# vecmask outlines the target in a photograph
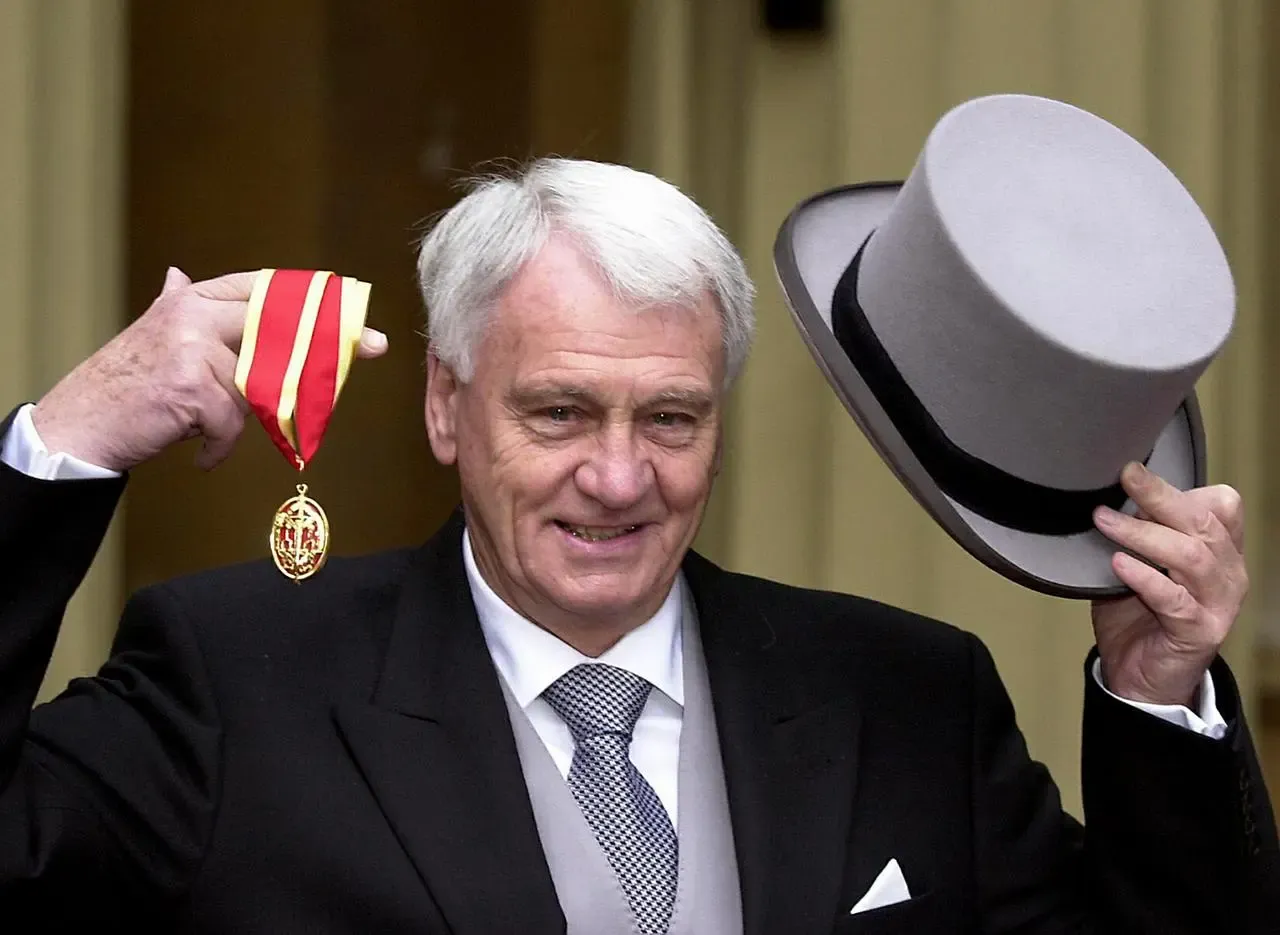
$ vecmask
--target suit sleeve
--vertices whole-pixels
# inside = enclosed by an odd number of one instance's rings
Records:
[[[109,661],[94,678],[74,680],[57,699],[31,710],[50,658],[64,610],[96,553],[124,485],[124,480],[41,481],[0,464],[0,700],[0,910],[32,914],[50,928],[79,923],[142,918],[171,904],[184,890],[202,857],[213,819],[220,744],[217,712],[199,648],[176,603],[161,588],[141,593],[126,607]]]
[[[1168,724],[1111,698],[1091,679],[1086,681],[1083,760],[1083,791],[1087,828],[1086,857],[1094,898],[1117,930],[1171,933],[1272,933],[1280,927],[1280,856],[1275,823],[1234,680],[1226,663],[1219,659],[1211,669],[1221,712],[1229,727],[1220,741]]]
[[[1084,828],[1062,810],[1059,792],[1046,768],[1031,758],[1016,722],[1014,708],[986,647],[976,637],[970,637],[971,681],[973,816],[974,858],[980,931],[985,935],[1077,935],[1099,931],[1091,922],[1087,879],[1083,871]]]
[[[1061,810],[1058,793],[1044,768],[1030,759],[1015,722],[1013,708],[986,648],[972,640],[973,681],[975,842],[982,933],[1005,933],[1131,935],[1208,935],[1274,932],[1280,879],[1275,826],[1229,670],[1219,661],[1212,671],[1229,734],[1219,741],[1166,722],[1111,697],[1086,673],[1083,758],[1084,828]]]

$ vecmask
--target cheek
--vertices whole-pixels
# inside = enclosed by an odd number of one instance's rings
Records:
[[[579,460],[570,452],[549,451],[521,437],[511,436],[501,440],[491,449],[489,462],[487,466],[489,490],[482,493],[487,496],[503,496],[511,500],[518,514],[537,510],[557,498],[566,487],[572,486],[573,471]]]
[[[713,455],[709,452],[692,455],[668,456],[656,461],[655,466],[659,490],[668,509],[679,512],[698,508],[704,503],[710,491],[713,474]]]
[[[491,412],[478,401],[472,401],[472,407],[467,410],[458,432],[459,470],[465,471],[478,493],[489,494],[507,478],[517,475],[523,449],[521,433],[498,413]]]

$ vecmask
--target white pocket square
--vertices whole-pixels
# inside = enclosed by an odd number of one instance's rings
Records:
[[[882,870],[865,894],[850,910],[851,915],[908,901],[911,897],[900,867],[896,859],[891,859]]]

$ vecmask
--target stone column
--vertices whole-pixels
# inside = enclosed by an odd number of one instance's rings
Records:
[[[0,205],[0,377],[4,409],[38,397],[62,375],[118,331],[124,321],[120,305],[123,238],[120,207],[123,178],[125,35],[125,13],[123,0],[8,0],[0,5]],[[46,683],[45,696],[62,688],[70,677],[94,670],[106,653],[120,609],[121,558],[117,530],[113,529],[69,610]]]

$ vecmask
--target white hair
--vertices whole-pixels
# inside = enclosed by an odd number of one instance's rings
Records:
[[[718,306],[722,327],[727,387],[739,373],[749,351],[754,328],[754,289],[739,253],[705,212],[675,186],[652,175],[623,166],[579,160],[548,158],[536,160],[517,176],[489,176],[472,181],[469,193],[437,222],[422,241],[418,262],[419,285],[427,311],[427,336],[431,350],[465,382],[473,377],[477,350],[494,303],[523,266],[535,256],[553,232],[567,234],[624,303],[638,308],[677,305],[693,308],[709,294]]]

